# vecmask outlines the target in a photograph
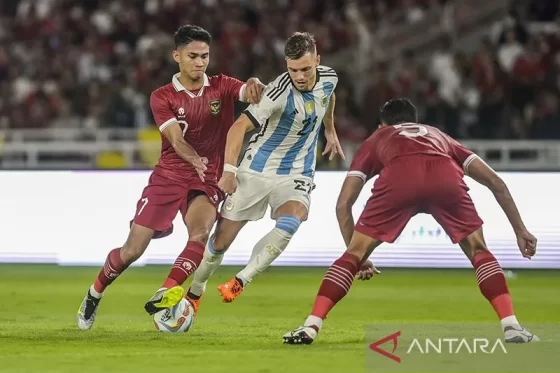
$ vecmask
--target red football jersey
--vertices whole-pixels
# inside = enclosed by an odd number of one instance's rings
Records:
[[[380,128],[371,135],[360,147],[354,157],[348,175],[353,176],[358,176],[365,180],[369,179],[378,174],[396,158],[405,156],[424,155],[437,155],[451,158],[466,171],[468,166],[477,156],[458,142],[435,127],[416,123],[406,123],[397,125]]]
[[[209,77],[205,74],[203,87],[197,92],[190,92],[178,81],[179,73],[172,77],[172,82],[153,91],[150,98],[150,104],[155,121],[161,131],[174,122],[178,122],[183,130],[184,139],[195,149],[199,156],[208,158],[206,181],[216,183],[221,175],[223,168],[225,145],[228,131],[234,121],[234,107],[235,101],[243,99],[244,83],[234,78],[222,74]],[[157,174],[179,181],[198,179],[195,169],[188,163],[178,156],[168,140],[162,134],[162,147],[159,161],[154,170]]]

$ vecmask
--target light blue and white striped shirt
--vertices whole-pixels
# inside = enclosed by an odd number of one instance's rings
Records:
[[[338,82],[338,78],[334,70],[325,66],[317,66],[317,81],[312,91],[302,92],[295,88],[287,72],[282,74],[266,87],[261,100],[258,104],[249,106],[245,113],[260,131],[252,136],[239,169],[269,175],[301,175],[310,177],[314,176],[316,162],[317,142],[323,120],[328,108],[330,100]]]

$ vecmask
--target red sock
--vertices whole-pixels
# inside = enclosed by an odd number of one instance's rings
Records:
[[[94,284],[94,288],[98,293],[102,293],[106,288],[108,286],[116,280],[116,278],[128,267],[122,261],[120,257],[120,248],[116,248],[111,251],[108,255],[106,259],[105,263],[103,267],[99,273],[96,280]]]
[[[194,241],[189,241],[183,251],[176,260],[166,280],[163,284],[162,287],[168,288],[183,284],[191,274],[195,272],[202,260],[205,248],[204,244]]]
[[[487,251],[477,252],[472,261],[480,291],[493,307],[500,320],[506,317],[514,315],[513,307],[505,277],[500,265],[491,252]]]
[[[354,277],[359,269],[359,264],[360,260],[355,256],[349,253],[345,253],[332,264],[325,275],[314,303],[311,315],[324,319],[328,313],[334,306],[338,302],[347,294],[352,284]]]

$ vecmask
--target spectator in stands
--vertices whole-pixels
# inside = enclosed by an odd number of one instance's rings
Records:
[[[108,138],[135,140],[137,132],[153,126],[147,99],[151,91],[169,80],[175,69],[169,54],[173,42],[169,35],[180,24],[197,21],[215,35],[209,72],[226,72],[244,79],[253,74],[268,82],[285,68],[283,57],[283,40],[294,30],[314,31],[325,64],[335,67],[340,77],[336,116],[348,147],[375,129],[378,122],[377,108],[394,95],[407,95],[416,102],[423,121],[437,125],[454,136],[484,138],[508,137],[523,138],[548,136],[560,138],[554,126],[560,94],[560,56],[560,19],[557,2],[534,0],[512,10],[498,23],[494,33],[472,52],[461,43],[454,43],[453,34],[456,17],[473,13],[474,2],[464,1],[459,4],[443,0],[296,0],[242,1],[220,0],[13,0],[0,3],[0,127],[13,129],[2,134],[9,141],[57,136],[64,140],[98,137],[99,128],[117,129]],[[431,44],[420,50],[413,44],[404,49],[394,44],[408,42],[406,30],[420,30],[428,22],[431,30],[450,36],[437,49]],[[64,128],[69,130],[37,133],[14,131],[26,128],[52,129]],[[387,46],[380,40],[394,34],[402,38]],[[548,23],[543,27],[529,27],[526,18]]]

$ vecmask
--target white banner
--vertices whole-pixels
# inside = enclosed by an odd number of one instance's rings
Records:
[[[0,172],[0,262],[26,262],[57,263],[67,265],[102,265],[108,251],[123,244],[128,234],[129,222],[133,216],[137,200],[146,184],[150,173],[143,171],[64,171],[42,172]],[[504,268],[560,268],[560,234],[557,214],[560,209],[560,173],[502,173],[528,227],[539,238],[537,255],[531,260],[523,259],[518,250],[514,234],[505,216],[489,191],[467,178],[478,211],[485,223],[484,227],[487,244]],[[345,172],[318,172],[315,179],[317,187],[312,194],[312,205],[308,221],[302,224],[289,246],[274,265],[330,265],[344,250],[344,244],[338,227],[335,212],[336,199],[345,176]],[[371,257],[379,267],[430,267],[453,268],[471,266],[459,247],[452,244],[446,234],[431,216],[422,214],[414,217],[394,244],[382,244]],[[152,241],[146,253],[136,264],[172,264],[185,245],[188,234],[179,215],[174,222],[175,230],[169,237]],[[247,224],[224,258],[225,265],[245,265],[250,255],[254,244],[275,225],[267,215],[263,220]],[[369,197],[372,181],[366,186],[354,208],[354,214],[357,219]]]

